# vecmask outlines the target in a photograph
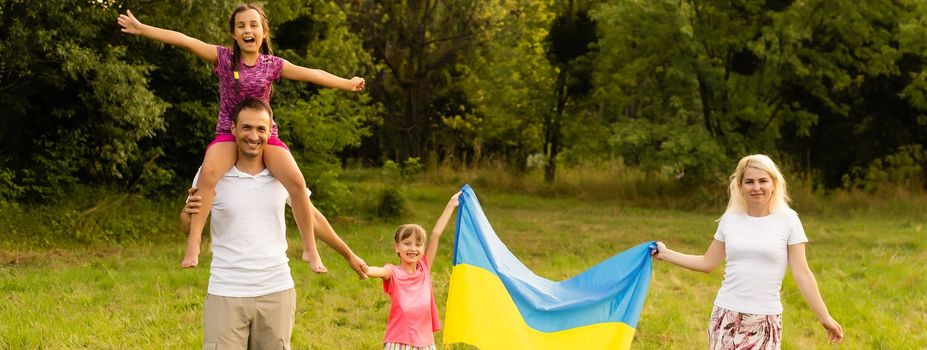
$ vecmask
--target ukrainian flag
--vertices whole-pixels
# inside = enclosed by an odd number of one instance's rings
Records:
[[[650,253],[654,242],[642,244],[612,257],[574,277],[560,282],[551,281],[534,274],[513,255],[495,234],[469,185],[465,185],[461,191],[456,233],[454,258],[447,305],[446,326],[443,337],[444,344],[467,343],[484,350],[495,349],[629,349],[647,291],[652,269]]]

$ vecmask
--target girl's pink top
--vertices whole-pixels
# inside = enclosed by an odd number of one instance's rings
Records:
[[[239,90],[236,94],[234,74],[232,68],[233,50],[222,46],[217,46],[217,61],[213,71],[219,77],[220,107],[217,125],[215,130],[216,134],[231,134],[231,116],[236,105],[248,97],[259,99],[269,104],[272,84],[280,79],[280,75],[285,61],[281,58],[271,55],[260,54],[254,65],[249,66],[240,61],[238,66],[239,76]],[[277,126],[274,121],[271,131],[271,136],[277,136]]]
[[[391,305],[384,342],[390,342],[406,344],[418,347],[426,346],[434,343],[433,333],[441,328],[430,277],[430,268],[427,264],[427,260],[424,256],[416,265],[414,273],[410,274],[400,267],[390,264],[384,266],[391,271],[391,278],[383,282],[384,292],[390,295]]]

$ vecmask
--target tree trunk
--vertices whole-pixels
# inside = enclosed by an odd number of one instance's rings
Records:
[[[701,72],[697,76],[699,95],[702,106],[704,125],[709,134],[716,138],[717,138],[718,134],[714,127],[712,119],[712,110],[711,106],[712,100],[712,93],[711,89],[707,84]]]
[[[556,176],[556,158],[559,153],[561,138],[561,121],[563,113],[568,97],[567,91],[568,69],[563,67],[558,75],[555,88],[556,104],[554,115],[547,119],[545,149],[548,154],[548,161],[545,170],[545,181],[552,184]]]

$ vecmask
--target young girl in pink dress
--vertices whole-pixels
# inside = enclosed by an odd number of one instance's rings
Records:
[[[433,333],[441,328],[430,277],[430,271],[441,236],[453,212],[458,205],[459,191],[450,199],[432,231],[432,235],[425,249],[426,232],[421,226],[414,224],[401,225],[394,234],[394,249],[400,259],[400,265],[387,264],[382,267],[369,267],[366,271],[368,277],[374,277],[383,279],[384,292],[390,295],[391,305],[384,341],[384,350],[402,349],[417,350],[421,349],[436,350]]]
[[[208,44],[179,32],[159,28],[143,24],[128,11],[117,19],[123,32],[138,35],[182,48],[205,60],[215,64],[214,73],[219,77],[220,105],[215,138],[207,148],[197,185],[198,195],[202,196],[200,213],[192,216],[185,255],[181,267],[193,267],[197,266],[202,232],[215,195],[215,187],[219,179],[229,170],[236,160],[235,138],[230,132],[231,125],[230,114],[235,105],[246,98],[256,98],[269,103],[273,83],[282,78],[312,83],[327,87],[350,91],[362,91],[366,85],[364,79],[357,77],[346,79],[335,76],[322,70],[305,68],[291,63],[272,54],[269,29],[267,18],[260,6],[249,4],[237,7],[232,13],[229,20],[229,33],[233,40],[232,48]],[[267,147],[264,153],[264,162],[273,176],[283,184],[288,191],[296,223],[301,233],[304,248],[303,259],[309,263],[313,271],[319,273],[327,271],[321,260],[315,244],[313,222],[313,208],[310,203],[305,180],[288,148],[277,136],[277,125],[273,123],[271,136],[266,144],[276,147]]]

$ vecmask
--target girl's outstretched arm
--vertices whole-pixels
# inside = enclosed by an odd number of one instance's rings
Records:
[[[137,20],[131,12],[127,10],[126,14],[121,14],[117,19],[118,24],[122,26],[122,32],[141,36],[185,49],[186,50],[205,60],[212,62],[217,62],[217,52],[216,45],[208,44],[179,32],[164,29],[144,24]]]
[[[350,79],[346,79],[339,77],[320,69],[312,69],[292,64],[285,60],[281,73],[281,77],[287,79],[312,83],[325,87],[338,89],[355,92],[362,91],[365,87],[365,82],[364,78],[354,77]]]
[[[822,298],[816,281],[806,259],[805,244],[788,245],[788,259],[794,280],[804,298],[811,308],[818,320],[827,331],[829,341],[838,343],[842,341],[844,334],[842,327],[831,316]]]
[[[426,249],[425,255],[429,268],[433,264],[442,233],[445,229],[454,210],[459,204],[459,197],[461,193],[457,191],[450,199],[441,215],[437,221],[432,231],[430,240]]]
[[[390,270],[383,267],[366,266],[364,271],[368,277],[380,278],[384,280],[390,279],[391,275]]]
[[[689,255],[680,253],[667,248],[664,243],[657,241],[657,249],[653,254],[654,258],[666,261],[675,265],[695,271],[708,273],[715,269],[721,263],[725,256],[725,243],[714,239],[704,255]]]

